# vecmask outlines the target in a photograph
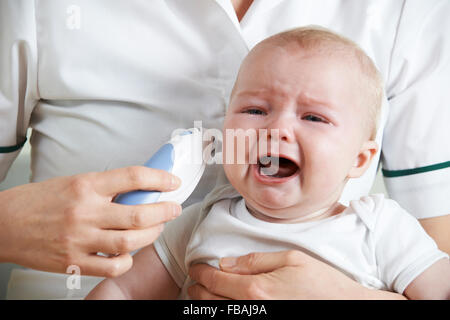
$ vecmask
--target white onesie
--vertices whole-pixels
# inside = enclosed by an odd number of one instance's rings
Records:
[[[215,202],[209,211],[202,210],[202,204],[195,204],[185,209],[183,215],[167,225],[163,233],[155,243],[156,251],[177,284],[182,290],[179,298],[188,298],[186,290],[192,283],[188,275],[189,265],[201,262],[205,262],[217,268],[220,257],[239,256],[254,252],[272,252],[286,250],[301,250],[331,265],[368,288],[402,292],[420,274],[438,260],[449,256],[437,249],[436,244],[426,233],[417,220],[400,207],[396,202],[378,194],[351,201],[349,207],[341,214],[317,221],[291,224],[281,224],[265,222],[254,217],[248,212],[243,197],[226,198]]]

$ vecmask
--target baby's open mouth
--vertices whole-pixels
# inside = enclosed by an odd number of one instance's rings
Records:
[[[261,176],[273,178],[286,178],[295,175],[299,170],[298,165],[289,159],[282,157],[264,156],[258,159],[258,171]]]

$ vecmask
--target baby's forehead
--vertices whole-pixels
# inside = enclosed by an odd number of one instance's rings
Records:
[[[269,81],[271,85],[278,82],[287,83],[294,87],[298,85],[298,79],[307,77],[320,84],[317,88],[330,85],[328,79],[332,79],[342,85],[344,84],[354,89],[359,85],[359,80],[361,71],[354,64],[355,62],[347,55],[339,50],[324,50],[320,48],[312,47],[303,48],[294,41],[286,42],[281,42],[272,40],[262,42],[253,48],[242,64],[241,68],[238,75],[233,92],[237,89],[249,86],[254,87],[259,85],[267,87]]]
[[[256,45],[249,53],[246,59],[247,60],[252,63],[266,59],[273,59],[275,55],[279,59],[304,59],[313,57],[318,60],[331,61],[337,61],[341,64],[352,65],[353,67],[359,62],[356,50],[355,48],[343,43],[322,41],[309,45],[304,45],[294,40],[289,41],[275,38],[269,38]],[[357,72],[361,72],[360,68],[354,68],[353,70]]]

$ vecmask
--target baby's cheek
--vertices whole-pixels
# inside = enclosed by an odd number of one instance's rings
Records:
[[[315,156],[309,159],[309,171],[311,174],[310,178],[314,181],[315,187],[320,187],[324,188],[333,187],[332,185],[343,182],[347,174],[348,164],[348,158],[345,153],[340,148],[336,148],[336,146],[324,144],[317,148],[316,148]]]
[[[235,189],[239,191],[243,188],[244,188],[245,171],[243,167],[243,165],[231,164],[224,164],[223,166],[225,174],[228,180]]]
[[[233,171],[233,166],[225,163],[224,162],[223,167],[224,171],[226,176],[228,180],[231,180],[233,177],[234,176]]]

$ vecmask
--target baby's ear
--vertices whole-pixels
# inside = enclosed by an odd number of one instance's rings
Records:
[[[378,150],[378,144],[372,140],[364,142],[347,177],[350,178],[357,178],[362,176],[369,166],[373,158],[376,154]]]

